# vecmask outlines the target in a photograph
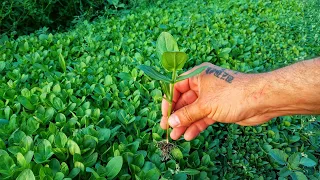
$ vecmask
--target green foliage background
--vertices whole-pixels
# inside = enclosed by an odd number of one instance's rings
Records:
[[[167,31],[174,36],[182,50],[186,52],[190,57],[185,70],[203,62],[211,62],[226,68],[248,73],[268,71],[305,59],[320,55],[320,47],[319,34],[320,30],[318,1],[301,1],[295,0],[273,1],[231,1],[177,0],[164,3],[160,1],[149,7],[140,7],[126,14],[117,14],[100,19],[92,23],[85,21],[77,25],[75,29],[64,33],[51,34],[44,31],[38,31],[28,36],[21,36],[14,40],[7,36],[1,36],[0,45],[0,162],[6,162],[0,164],[0,179],[25,178],[34,176],[38,179],[61,179],[65,178],[96,179],[103,177],[126,179],[213,179],[306,179],[319,179],[320,140],[319,117],[301,116],[288,116],[276,118],[264,125],[253,127],[243,127],[232,124],[214,124],[193,141],[187,142],[182,139],[174,142],[181,152],[176,151],[170,161],[162,162],[155,142],[165,138],[165,132],[159,127],[161,94],[159,82],[152,81],[136,68],[140,64],[159,66],[155,53],[155,42],[160,32]]]
[[[91,20],[102,15],[113,15],[118,9],[131,8],[142,5],[145,6],[149,3],[153,3],[153,0],[74,0],[70,1],[54,0],[4,0],[0,5],[0,34],[15,35],[23,35],[31,33],[43,27],[49,28],[51,32],[59,30],[65,30],[71,27],[78,22],[85,20]]]

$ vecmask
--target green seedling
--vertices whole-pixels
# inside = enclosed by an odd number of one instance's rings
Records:
[[[174,88],[175,83],[197,75],[207,68],[205,66],[201,67],[195,70],[188,74],[178,76],[178,72],[181,71],[185,64],[188,59],[188,55],[184,52],[180,52],[176,41],[170,33],[166,32],[162,32],[157,40],[156,47],[156,53],[160,61],[163,68],[167,72],[168,76],[157,71],[153,68],[149,66],[144,65],[140,65],[138,68],[142,70],[146,75],[155,80],[160,81],[165,97],[164,97],[169,104],[167,115],[169,118],[172,112],[172,107]],[[169,125],[167,122],[166,143],[169,144]],[[159,147],[173,147],[170,145],[163,145],[163,144]],[[166,152],[170,152],[171,150],[165,149]]]

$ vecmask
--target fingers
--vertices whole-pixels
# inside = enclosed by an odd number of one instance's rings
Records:
[[[170,136],[173,140],[177,140],[178,139],[184,134],[184,139],[188,141],[189,141],[195,138],[204,130],[210,125],[216,122],[209,118],[204,118],[194,123],[188,127],[187,126],[183,126],[174,128],[173,129],[170,135]]]
[[[182,94],[190,90],[189,84],[189,80],[187,78],[186,80],[176,83],[174,87],[173,100],[173,109],[175,105],[175,104],[179,99],[181,94]],[[167,113],[169,105],[168,101],[167,100],[163,98],[162,103],[162,116],[167,117]]]
[[[184,139],[188,141],[193,140],[195,138],[210,125],[208,124],[207,124],[205,120],[202,120],[198,121],[194,123],[185,131],[184,135]]]
[[[187,128],[186,126],[182,126],[182,127],[173,128],[173,129],[170,134],[170,137],[174,140],[176,140],[180,138],[185,132]]]
[[[190,90],[189,90],[180,97],[177,103],[174,103],[173,101],[173,109],[176,110],[181,108],[182,107],[192,103],[197,99],[197,96],[195,92]],[[166,100],[163,100],[162,103],[162,117],[160,123],[160,125],[162,129],[166,129],[168,128],[167,125],[168,120],[167,116],[167,112],[169,104]]]
[[[168,120],[169,125],[174,128],[175,127],[183,126],[187,126],[197,121],[206,117],[207,117],[208,113],[199,102],[200,101],[196,101],[191,104],[182,107],[173,113]]]
[[[178,101],[177,101],[175,105],[174,110],[177,110],[183,107],[184,106],[188,105],[194,102],[198,97],[196,93],[194,91],[190,90],[186,92],[187,93],[182,94]]]

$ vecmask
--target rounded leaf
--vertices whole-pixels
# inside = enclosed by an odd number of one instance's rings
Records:
[[[26,169],[20,173],[16,180],[35,180],[35,177],[33,173],[30,169]]]
[[[181,70],[183,67],[188,58],[187,54],[183,52],[164,52],[162,56],[162,60],[161,60],[163,67],[167,70],[171,72],[175,70]]]
[[[122,156],[115,156],[117,157],[113,157],[108,163],[106,167],[107,177],[112,179],[113,178],[119,173],[121,169],[123,164],[123,160]]]
[[[156,53],[159,59],[161,60],[164,52],[179,51],[179,49],[177,43],[174,38],[170,33],[166,32],[162,32],[159,36],[157,40],[156,47]]]

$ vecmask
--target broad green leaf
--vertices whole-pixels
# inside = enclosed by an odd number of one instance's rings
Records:
[[[86,172],[91,172],[95,178],[96,179],[100,178],[99,174],[91,168],[90,167],[86,167]]]
[[[279,173],[280,176],[282,177],[286,177],[290,175],[291,173],[292,175],[292,171],[286,166],[285,166],[282,168],[281,169]]]
[[[169,83],[170,83],[171,79],[160,73],[153,69],[152,67],[144,65],[139,65],[138,68],[142,70],[146,75],[155,80],[163,81]]]
[[[164,52],[168,52],[179,51],[179,49],[177,43],[171,34],[167,32],[162,32],[159,36],[156,43],[156,53],[159,59],[162,60],[162,56]]]
[[[27,164],[25,157],[19,152],[18,154],[17,152],[17,162],[20,166],[25,167]]]
[[[183,155],[180,149],[179,148],[175,148],[171,150],[171,154],[175,160],[176,159],[178,161],[183,159]]]
[[[69,169],[68,165],[64,162],[62,162],[60,166],[60,169],[62,173],[66,176],[69,174]]]
[[[100,129],[98,131],[98,142],[99,140],[98,144],[101,145],[105,144],[109,139],[111,134],[111,133],[110,129],[104,128]]]
[[[61,88],[59,84],[57,84],[53,87],[52,91],[57,94],[59,94],[61,92]]]
[[[55,175],[54,180],[63,180],[64,178],[64,174],[61,172],[57,172]]]
[[[80,169],[78,168],[73,168],[68,176],[68,178],[74,179],[72,178],[74,178],[80,173]]]
[[[108,163],[106,167],[106,169],[108,173],[107,172],[107,177],[112,179],[119,173],[121,169],[123,164],[123,160],[122,156],[115,156],[117,157],[113,157]]]
[[[71,155],[72,155],[76,154],[74,153],[81,154],[80,148],[79,147],[77,143],[72,140],[68,140],[67,142],[67,146]]]
[[[35,177],[32,171],[33,170],[27,169],[26,169],[20,173],[16,180],[35,180]]]
[[[230,48],[226,48],[222,49],[218,55],[220,58],[228,59],[229,57],[229,53],[230,53],[232,49]]]
[[[6,153],[1,153],[0,156],[0,173],[3,174],[11,174],[13,170],[13,169],[16,165],[13,160],[8,154],[9,153],[4,152]]]
[[[36,150],[34,154],[35,160],[36,163],[40,164],[48,161],[49,158],[54,154],[52,150],[52,147],[49,141],[45,139],[43,139],[38,145],[36,148]]]
[[[185,75],[179,76],[176,80],[176,82],[178,82],[186,79],[197,75],[204,71],[207,67],[208,66],[204,66],[200,67],[190,73],[189,73]]]
[[[288,161],[289,165],[292,169],[296,169],[298,168],[300,163],[301,153],[297,152],[289,156]]]
[[[60,52],[59,55],[59,60],[60,66],[64,73],[66,72],[66,65],[65,60],[62,54]]]
[[[143,155],[141,154],[137,154],[139,155],[135,155],[135,157],[133,159],[133,164],[134,164],[141,168],[143,167],[145,160]]]
[[[49,165],[49,166],[52,170],[54,174],[60,171],[60,162],[55,158],[54,158],[50,160]]]
[[[180,173],[176,174],[173,176],[173,180],[187,180],[187,174],[185,173],[178,172]]]
[[[170,72],[178,70],[181,70],[183,67],[188,58],[187,54],[183,52],[164,52],[162,56],[162,60],[161,61],[163,66],[166,70]]]
[[[272,149],[269,151],[269,155],[278,163],[282,165],[285,165],[287,161],[288,157],[288,156],[284,151],[277,149]]]
[[[301,172],[295,171],[297,172],[293,172],[293,173],[289,175],[291,176],[292,180],[308,180],[308,178]]]
[[[34,151],[28,151],[24,156],[27,163],[30,163],[33,157],[34,153]]]
[[[18,100],[26,109],[30,110],[34,110],[35,108],[33,104],[29,101],[30,100],[23,96],[18,96]]]
[[[185,169],[181,171],[180,172],[180,173],[184,173],[188,175],[196,175],[200,173],[200,171],[195,169],[191,169],[187,168],[188,169]]]
[[[88,167],[92,167],[97,161],[98,157],[98,153],[96,152],[92,154],[84,159],[84,163],[83,161],[84,166]]]
[[[128,73],[124,72],[120,72],[118,75],[119,78],[126,81],[130,81],[132,78],[132,76]]]
[[[317,163],[311,159],[307,157],[302,157],[300,161],[300,164],[304,166],[311,167],[315,166]]]
[[[152,180],[158,180],[161,174],[159,170],[160,169],[154,168],[150,170],[149,170],[144,177],[145,179]]]
[[[107,86],[111,86],[113,83],[112,76],[108,75],[107,75],[104,80],[104,85]]]
[[[20,143],[20,147],[24,148],[25,151],[30,151],[28,150],[33,149],[33,145],[34,145],[33,139],[29,136],[25,136],[27,137],[24,137]]]
[[[53,107],[57,110],[59,111],[64,109],[65,107],[65,106],[62,100],[58,97],[54,97],[53,100]]]
[[[300,136],[295,136],[297,135],[290,137],[290,139],[289,139],[291,143],[298,142],[300,140]]]
[[[56,147],[60,148],[64,148],[68,140],[67,136],[62,132],[58,132],[55,137],[55,140],[54,140]]]
[[[0,72],[4,70],[3,69],[5,68],[6,65],[6,62],[4,61],[0,61]]]
[[[55,112],[54,113],[54,108],[50,107],[47,109],[46,110],[44,118],[44,122],[46,123],[50,121],[53,117]]]

